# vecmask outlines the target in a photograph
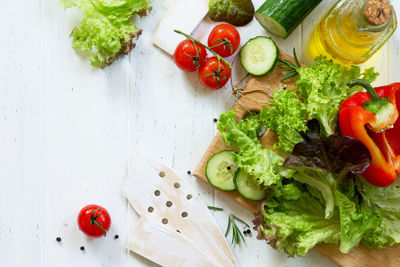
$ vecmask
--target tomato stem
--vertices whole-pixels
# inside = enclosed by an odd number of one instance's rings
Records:
[[[228,45],[230,49],[231,53],[233,53],[233,47],[231,43],[228,39],[224,38],[219,38],[221,39],[218,39],[212,42],[215,43],[216,43],[220,41],[222,42],[211,47],[210,48],[212,49],[222,45],[224,46],[224,51],[225,49],[225,45]]]
[[[102,211],[101,211],[95,215],[95,213],[100,209],[98,208],[94,210],[91,213],[90,223],[91,225],[95,224],[97,226],[104,232],[104,236],[106,236],[107,232],[101,225],[100,223],[96,221],[99,216],[101,215]]]
[[[215,76],[217,80],[218,84],[219,87],[221,83],[221,79],[224,80],[227,78],[225,77],[221,77],[221,72],[225,71],[224,70],[223,67],[221,70],[220,65],[218,71],[213,68],[215,67],[211,68],[213,69],[213,73],[211,73],[204,76],[207,77]]]
[[[180,31],[175,29],[174,32],[175,32],[184,36],[188,39],[202,46],[211,52],[212,54],[218,58],[218,60],[222,60],[231,70],[232,68],[231,64],[222,57],[216,53],[208,46],[195,39],[189,35]]]

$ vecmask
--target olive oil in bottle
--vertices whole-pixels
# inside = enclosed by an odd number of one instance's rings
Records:
[[[349,65],[359,64],[368,60],[390,37],[396,29],[397,25],[397,20],[395,12],[393,8],[387,0],[340,0],[325,14],[315,28],[311,36],[308,46],[308,53],[314,58],[321,55],[333,60],[338,63]]]

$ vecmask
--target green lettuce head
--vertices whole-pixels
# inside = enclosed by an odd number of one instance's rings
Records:
[[[141,32],[132,22],[132,18],[135,14],[146,15],[150,9],[149,0],[60,0],[65,8],[69,8],[74,6],[78,7],[84,12],[84,16],[79,26],[73,29],[71,35],[74,39],[72,46],[74,48],[90,54],[90,60],[93,66],[101,68],[105,67],[117,59],[120,54],[128,54],[135,46],[133,39],[138,37]]]

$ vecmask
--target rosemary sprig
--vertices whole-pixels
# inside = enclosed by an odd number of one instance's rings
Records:
[[[216,211],[223,211],[223,208],[212,206],[208,206],[207,205],[208,209]]]
[[[237,221],[243,224],[247,227],[250,228],[250,226],[245,222],[241,219],[232,214],[229,214],[228,221],[228,225],[225,233],[225,237],[227,237],[228,234],[230,229],[232,228],[232,237],[231,244],[239,244],[241,239],[245,244],[245,240],[241,230],[240,230],[235,221]]]
[[[295,64],[290,61],[285,59],[281,59],[279,60],[282,67],[285,67],[282,69],[282,73],[285,75],[284,78],[280,81],[282,82],[288,79],[297,75],[298,75],[298,73],[297,69],[302,67],[301,66],[301,65],[296,54],[295,48],[293,48],[293,54],[295,61],[296,64]]]

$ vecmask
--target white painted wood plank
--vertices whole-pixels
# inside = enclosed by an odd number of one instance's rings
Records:
[[[138,22],[139,27],[143,25],[144,31],[137,43],[134,53],[131,53],[130,84],[130,154],[132,158],[137,152],[141,152],[165,163],[176,171],[178,175],[187,178],[206,204],[213,204],[213,189],[188,175],[187,171],[195,168],[210,141],[213,137],[213,127],[214,109],[210,104],[213,100],[213,93],[201,87],[197,80],[197,76],[193,73],[184,73],[177,69],[171,57],[155,46],[151,45],[152,35],[165,11],[162,2],[153,2],[153,9],[150,16]],[[129,258],[129,266],[137,266],[136,264],[142,263],[142,259],[136,255],[132,254]],[[134,214],[130,214],[129,223],[133,223],[137,218]]]
[[[120,194],[122,182],[127,173],[128,145],[128,81],[129,57],[123,57],[106,69],[93,69],[88,59],[83,57],[72,49],[69,33],[81,20],[77,9],[64,11],[57,1],[48,1],[44,7],[44,21],[45,25],[44,38],[44,88],[45,92],[44,129],[45,133],[44,152],[44,187],[45,193],[43,197],[45,236],[42,266],[48,267],[53,266],[126,266],[127,260],[126,242],[127,238],[126,224],[127,204]],[[83,206],[93,203],[103,205],[110,213],[112,220],[111,228],[106,238],[90,239],[79,231],[77,223],[78,212]],[[62,244],[58,244],[54,239],[58,236],[62,237]],[[116,233],[121,237],[117,241],[113,238]],[[85,246],[85,252],[80,251],[80,246]]]
[[[25,2],[21,8],[21,2],[15,1],[4,3],[0,20],[0,34],[2,38],[0,42],[0,57],[3,61],[0,65],[0,213],[0,266],[40,266],[43,256],[43,234],[44,230],[42,202],[43,170],[42,150],[43,136],[42,124],[43,110],[42,68],[42,59],[43,51],[40,0],[34,0]]]

